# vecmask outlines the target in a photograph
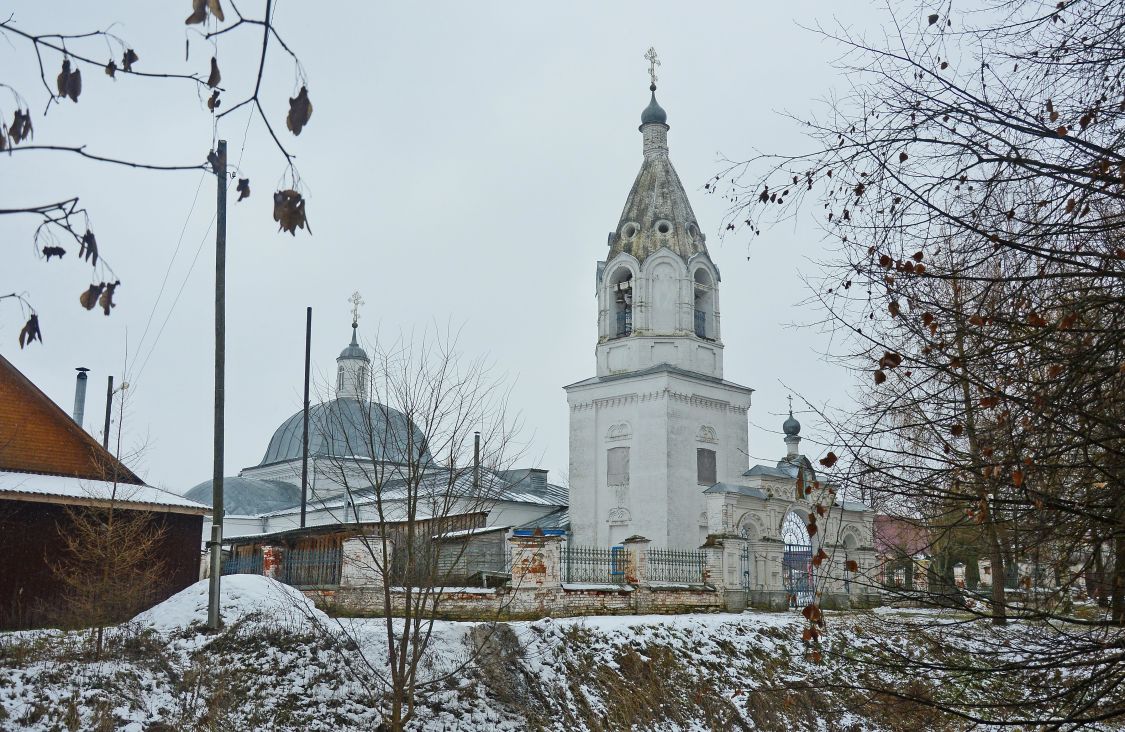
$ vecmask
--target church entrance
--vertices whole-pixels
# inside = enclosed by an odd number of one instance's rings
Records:
[[[784,543],[784,550],[782,560],[782,580],[790,608],[801,609],[813,602],[814,596],[812,577],[812,554],[810,537],[801,516],[794,512],[790,512],[785,517],[782,527],[782,539]]]

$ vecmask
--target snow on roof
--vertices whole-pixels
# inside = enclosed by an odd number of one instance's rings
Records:
[[[211,508],[173,493],[151,486],[48,475],[7,471],[0,471],[0,496],[20,498],[26,496],[25,500],[42,500],[48,497],[77,499],[81,502],[103,503],[112,499],[126,507],[135,508],[139,506],[160,507],[182,513],[209,514]]]
[[[431,539],[448,539],[500,531],[506,531],[513,527],[509,526],[491,526],[481,527],[452,531],[441,534],[433,535]]]

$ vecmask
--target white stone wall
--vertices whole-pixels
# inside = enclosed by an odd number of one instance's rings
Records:
[[[570,442],[570,511],[573,541],[580,545],[607,546],[635,534],[650,538],[657,547],[698,548],[707,532],[705,487],[697,482],[697,447],[715,450],[717,482],[734,482],[746,469],[747,419],[751,390],[733,385],[664,371],[568,388],[571,417]],[[621,487],[607,485],[607,451],[614,447],[630,447],[629,485]]]

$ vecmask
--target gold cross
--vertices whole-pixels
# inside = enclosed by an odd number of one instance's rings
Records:
[[[661,65],[654,47],[650,47],[645,54],[644,58],[649,61],[649,72],[652,85],[655,87],[658,78],[655,72],[656,66]]]
[[[360,306],[366,304],[357,290],[348,300],[352,305],[353,324],[358,324],[359,312]]]

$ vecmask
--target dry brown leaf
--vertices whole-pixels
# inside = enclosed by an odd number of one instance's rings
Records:
[[[117,66],[115,61],[111,59],[106,65],[104,70],[106,74],[112,78],[114,78],[118,67]]]
[[[80,296],[80,304],[86,309],[91,311],[96,304],[105,286],[105,282],[97,285],[91,284]]]
[[[288,189],[274,193],[274,207],[273,216],[274,220],[279,222],[279,230],[287,231],[294,236],[298,228],[304,229],[308,227],[311,234],[311,229],[308,225],[305,213],[305,202],[300,193],[292,189]]]
[[[68,83],[71,72],[71,65],[69,59],[64,59],[61,66],[61,70],[56,79],[57,87],[57,97],[66,97],[68,92]]]
[[[43,342],[37,315],[32,313],[27,321],[19,333],[19,344],[22,350],[26,344],[29,344],[36,340]]]
[[[185,19],[185,24],[189,25],[194,24],[200,24],[205,22],[207,14],[206,0],[192,0],[192,13]]]
[[[307,87],[302,86],[298,94],[295,98],[290,98],[290,110],[287,117],[287,128],[295,135],[299,135],[311,116],[313,109],[308,96]]]
[[[132,65],[140,59],[131,47],[124,52],[122,62],[122,69],[127,72],[132,72]]]
[[[838,456],[832,451],[829,451],[825,457],[819,460],[819,462],[823,467],[827,468],[831,468],[835,465],[838,460]]]
[[[13,121],[8,133],[14,144],[18,144],[24,140],[30,139],[33,132],[30,115],[30,111],[25,112],[17,109],[14,114]]]
[[[105,287],[98,300],[98,304],[104,310],[104,315],[109,316],[111,308],[116,306],[112,300],[116,287],[120,285],[120,281],[112,283],[104,283]]]
[[[67,81],[67,95],[73,102],[77,102],[82,90],[82,83],[80,69],[75,68],[69,75]]]
[[[249,178],[240,178],[236,187],[236,189],[240,194],[237,200],[240,201],[250,196]]]
[[[211,96],[207,102],[208,109],[213,112],[221,105],[221,101],[219,97],[220,93],[219,90],[214,90]]]
[[[81,239],[79,257],[90,262],[93,266],[97,266],[98,252],[97,242],[94,235],[91,231],[87,230]]]
[[[207,5],[212,15],[213,15],[220,21],[225,21],[225,16],[222,9],[220,0],[207,0]]]
[[[216,57],[212,57],[209,76],[206,83],[211,88],[217,87],[221,80],[221,75]]]

